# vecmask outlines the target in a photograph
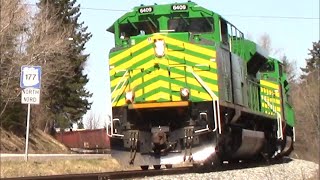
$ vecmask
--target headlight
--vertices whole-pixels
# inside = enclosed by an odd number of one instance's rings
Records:
[[[132,91],[128,91],[128,93],[127,91],[125,95],[126,103],[131,104],[129,103],[133,103],[134,99],[134,92]]]
[[[155,40],[155,53],[157,57],[163,57],[165,54],[165,44],[164,40],[158,39],[160,40]]]
[[[190,92],[188,88],[182,88],[180,91],[180,93],[182,100],[188,100],[190,95]]]

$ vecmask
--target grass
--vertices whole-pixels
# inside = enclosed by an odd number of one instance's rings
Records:
[[[5,161],[0,163],[1,174],[0,178],[18,177],[35,176],[60,175],[58,174],[73,174],[90,173],[101,172],[116,171],[125,170],[117,162],[117,161],[111,158],[104,158],[102,159],[93,159],[65,160],[43,161],[31,161],[27,162],[15,161]]]
[[[117,161],[110,157],[98,159],[72,159],[67,160],[55,159],[51,161],[27,161],[29,162],[21,161],[0,161],[0,178],[20,177],[35,176],[46,176],[51,175],[72,174],[91,173],[100,172],[117,171],[129,169],[129,168],[120,166]],[[60,153],[67,154],[71,152],[66,147],[50,136],[46,134],[38,129],[34,129],[34,130],[30,132],[29,147],[29,153],[40,153],[38,154],[47,153]],[[19,154],[24,153],[25,145],[25,141],[24,137],[18,137],[13,133],[5,130],[0,127],[0,153],[17,153]]]

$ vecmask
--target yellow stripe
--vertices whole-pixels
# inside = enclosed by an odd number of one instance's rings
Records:
[[[260,84],[264,86],[270,87],[274,89],[278,89],[277,90],[279,89],[279,84],[274,83],[269,81],[261,80],[260,79]]]
[[[200,84],[194,77],[190,78],[192,77],[187,77],[187,83],[189,84],[203,88],[201,84],[200,86]],[[218,86],[214,84],[210,83],[205,83],[212,89],[210,90],[218,92]]]
[[[173,78],[180,78],[185,77],[185,66],[172,66],[174,67],[170,67],[170,77]],[[173,71],[183,71],[183,72],[182,74],[176,73]]]
[[[130,67],[137,62],[142,60],[152,55],[153,53],[154,55],[154,50],[152,49],[150,49],[146,51],[145,52],[133,57],[131,60],[129,60],[113,69],[110,70],[110,74],[114,74],[116,71],[117,70],[126,70]]]
[[[147,101],[156,101],[160,99],[164,99],[168,101],[170,101],[170,94],[169,94],[165,92],[160,92],[156,93],[144,99]]]
[[[164,39],[166,43],[181,47],[192,51],[196,51],[202,54],[205,54],[209,56],[213,56],[211,57],[214,58],[216,57],[216,51],[205,48],[198,45],[196,45],[182,41],[175,39],[167,37],[161,35],[157,38],[162,38]],[[154,39],[156,39],[155,37]]]
[[[156,77],[157,75],[155,71],[150,72],[149,74],[145,74],[143,77],[145,83],[146,82]]]
[[[182,86],[174,84],[171,84],[171,90],[173,91],[180,92],[181,88],[184,88]]]
[[[267,96],[274,96],[278,98],[280,98],[280,94],[279,91],[274,91],[279,89],[274,89],[261,87],[261,92]]]
[[[190,104],[186,101],[181,101],[177,102],[167,102],[155,103],[151,103],[135,104],[131,104],[127,107],[130,109],[134,109],[149,108],[156,108],[173,107],[184,107],[189,105]]]
[[[131,47],[123,52],[118,54],[111,58],[110,59],[110,63],[108,64],[112,65],[116,63],[124,58],[129,56],[133,53],[137,51],[154,42],[155,39],[164,39],[166,43],[172,44],[189,50],[198,52],[206,55],[211,56],[211,58],[216,58],[216,51],[201,47],[201,46],[189,43],[164,36],[159,34],[156,34],[151,37],[151,41],[147,40],[147,39]],[[153,50],[152,47],[150,50],[154,51]]]
[[[135,95],[136,99],[137,98],[143,95],[143,90],[141,89],[134,91]]]
[[[138,67],[141,69],[145,69],[144,70],[148,69],[152,67],[154,67],[155,63],[154,59],[153,59],[149,61],[146,62],[148,63],[145,63]]]
[[[133,46],[121,53],[111,58],[110,59],[110,64],[113,64],[126,57],[131,55],[133,53],[141,49],[142,48],[143,48],[149,44],[150,44],[147,40],[147,39]]]
[[[209,64],[211,68],[216,69],[217,67],[217,66],[216,62],[209,61],[211,60],[209,59],[205,59],[201,58],[191,55],[181,52],[177,51],[171,51],[173,52],[169,52],[169,55],[173,56],[177,58],[182,59],[184,58],[188,61],[192,62],[196,64],[200,64],[200,65],[202,64],[207,65]]]
[[[137,86],[142,83],[142,78],[138,78],[136,79],[130,83],[130,88],[133,89]],[[132,70],[131,75],[130,73],[130,77],[133,77],[141,73],[141,70],[139,69],[135,70]]]
[[[181,101],[181,97],[180,96],[172,95],[171,94],[172,98],[172,101]]]
[[[269,107],[266,103],[262,103],[262,108],[268,109],[268,110],[272,111],[271,108],[272,107]],[[281,113],[281,107],[277,106],[275,106],[276,111],[280,113]]]
[[[267,98],[267,101],[271,103],[272,105],[272,103],[280,105],[280,100],[279,99],[271,98]]]
[[[218,78],[217,74],[213,72],[207,71],[198,71],[196,72],[199,76],[204,77],[205,77],[212,80],[217,80]]]
[[[120,98],[119,100],[114,102],[112,105],[113,107],[116,106],[124,106],[126,103],[124,98]]]
[[[124,93],[122,92],[125,92],[129,90],[129,86],[127,85],[124,86],[124,87],[120,89],[119,87],[116,91],[115,89],[115,91],[112,95],[111,99],[112,97],[112,99],[116,97],[117,95],[120,96]]]
[[[207,93],[205,91],[205,93],[197,91],[198,90],[191,90],[190,95],[192,97],[194,97],[206,100],[212,100],[211,96]]]
[[[111,81],[111,87],[115,87],[118,83],[119,82],[121,77],[118,77],[116,78]]]
[[[145,93],[147,93],[160,87],[163,87],[169,89],[169,82],[163,80],[159,80],[154,82],[153,83],[148,85],[144,87]]]
[[[170,72],[170,77],[172,78],[176,78],[174,79],[179,78],[183,78],[186,76],[181,74],[175,73],[174,74],[171,70]]]

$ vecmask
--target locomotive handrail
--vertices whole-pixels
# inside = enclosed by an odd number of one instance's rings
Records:
[[[126,70],[124,74],[114,89],[111,94],[111,99],[114,93],[118,88],[120,85],[121,84],[120,90],[121,90],[127,81],[128,79],[125,78],[128,73],[128,70]],[[124,135],[118,134],[114,134],[113,131],[113,123],[114,119],[113,118],[112,113],[111,111],[111,116],[109,116],[110,118],[110,135],[107,127],[107,135],[111,137],[114,136],[124,137],[122,136]],[[120,92],[121,91],[118,91],[115,97],[115,98],[112,99],[111,106],[112,106],[116,99],[118,99]]]
[[[117,90],[119,85],[122,83],[121,87],[119,88],[122,89],[127,80],[128,79],[125,79],[126,76],[128,72],[128,70],[126,70],[124,74],[114,89],[111,94],[111,98],[112,97],[113,93]],[[119,95],[119,91],[116,96],[115,95],[115,99],[114,97],[111,104],[111,106],[118,97]]]
[[[125,135],[119,134],[114,134],[113,131],[113,121],[116,120],[120,121],[118,118],[112,119],[112,116],[110,115],[108,115],[110,119],[110,135],[109,132],[109,127],[107,126],[106,128],[107,136],[111,137],[116,136],[122,137]]]
[[[262,97],[262,99],[273,112],[274,113],[276,114],[277,122],[278,129],[277,130],[277,138],[283,140],[282,122],[281,114],[275,110],[275,106],[274,105],[270,105],[272,104],[264,97]]]
[[[113,123],[112,119],[112,115],[108,115],[110,124],[110,134],[109,135],[109,130],[108,123],[106,128],[107,136],[112,137],[112,132],[111,134],[113,126],[114,125],[111,125]]]
[[[213,130],[211,131],[215,132],[218,128],[219,134],[221,134],[221,129],[220,114],[219,101],[218,97],[205,83],[201,78],[201,77],[197,75],[194,71],[192,71],[191,67],[187,68],[187,70],[193,74],[193,75],[197,80],[209,94],[211,96],[213,104],[214,118],[214,122],[215,126]],[[201,131],[203,130],[199,130],[197,131]],[[217,125],[218,123],[218,127]]]

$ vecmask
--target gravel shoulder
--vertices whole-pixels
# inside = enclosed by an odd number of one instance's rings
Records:
[[[274,164],[267,166],[268,165],[263,166],[251,167],[246,168],[246,167],[230,170],[217,171],[201,173],[194,173],[179,175],[173,175],[153,177],[145,177],[145,179],[156,180],[190,180],[211,179],[224,180],[228,179],[229,180],[251,180],[255,179],[260,180],[281,180],[285,179],[292,180],[319,180],[319,165],[313,162],[303,160],[295,159],[289,159],[291,160],[280,164]]]

